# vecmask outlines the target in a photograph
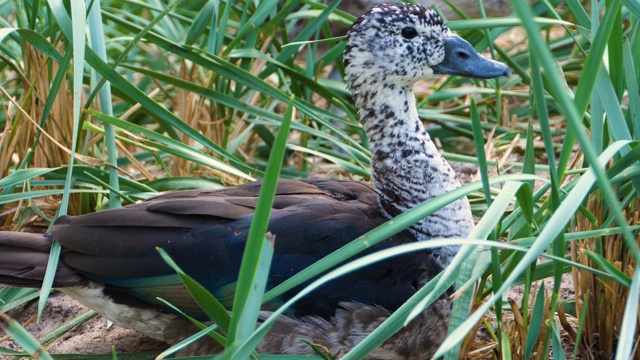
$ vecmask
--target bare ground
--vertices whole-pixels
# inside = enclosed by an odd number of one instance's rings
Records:
[[[108,327],[105,319],[100,316],[95,317],[65,334],[51,343],[44,346],[51,354],[110,354],[114,346],[116,353],[131,353],[151,351],[159,352],[167,348],[167,344],[137,333],[131,330],[121,328],[115,325]],[[26,329],[35,337],[39,339],[70,320],[90,310],[67,296],[59,292],[53,292],[43,312],[41,322],[32,320],[37,312],[37,300],[10,311],[8,315],[23,324],[27,323]],[[19,346],[9,339],[0,330],[0,346],[19,351]]]

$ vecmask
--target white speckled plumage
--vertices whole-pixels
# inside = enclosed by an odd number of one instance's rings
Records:
[[[140,308],[128,306],[116,303],[109,297],[104,295],[104,285],[97,283],[92,282],[80,286],[61,288],[62,292],[89,308],[96,310],[99,314],[115,323],[119,326],[137,331],[158,340],[165,341],[171,341],[175,339],[169,338],[164,334],[167,328],[175,321],[180,318],[177,315],[159,312],[155,309],[149,308]]]
[[[362,123],[369,140],[372,156],[372,174],[375,186],[380,194],[380,205],[391,218],[424,202],[461,186],[452,168],[440,154],[423,126],[416,109],[413,87],[416,81],[435,77],[432,67],[442,62],[445,54],[443,39],[454,36],[434,11],[410,4],[375,8],[352,28],[348,35],[348,44],[344,55],[346,79],[360,113]],[[474,225],[468,199],[462,198],[413,225],[411,229],[420,241],[433,238],[466,237]],[[444,267],[448,263],[457,250],[457,246],[434,250],[434,256]],[[417,31],[417,35],[410,39],[402,37],[402,29],[413,26]]]

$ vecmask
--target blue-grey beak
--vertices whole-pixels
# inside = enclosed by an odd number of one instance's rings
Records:
[[[512,74],[510,68],[506,65],[496,61],[486,58],[478,53],[467,41],[456,35],[454,35],[444,40],[445,52],[444,60],[439,64],[433,67],[434,73],[439,74],[456,75],[470,78],[483,79],[488,79],[503,76],[509,77]]]

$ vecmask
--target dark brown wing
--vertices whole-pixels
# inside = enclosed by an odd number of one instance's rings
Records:
[[[198,190],[169,193],[124,208],[74,217],[62,217],[53,226],[52,235],[63,247],[62,262],[89,279],[107,284],[123,302],[128,296],[159,305],[156,296],[161,296],[180,307],[197,315],[197,308],[182,288],[178,278],[159,256],[155,247],[163,248],[182,268],[228,306],[232,303],[237,276],[261,183],[257,182],[218,191]],[[327,180],[281,180],[278,187],[268,229],[275,236],[275,249],[268,285],[273,287],[335,250],[386,221],[378,209],[376,192],[369,186],[358,182]],[[415,291],[421,257],[414,256],[398,262],[379,263],[326,285],[299,303],[295,310],[297,314],[332,315],[339,301],[355,301],[379,305],[394,309]],[[404,237],[374,247],[371,251],[408,240]],[[285,301],[295,293],[295,289],[281,298]]]

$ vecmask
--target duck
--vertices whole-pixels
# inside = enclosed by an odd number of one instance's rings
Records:
[[[344,54],[345,80],[357,107],[370,146],[372,183],[327,179],[279,180],[267,231],[275,236],[273,257],[266,288],[273,288],[298,272],[360,236],[421,203],[460,187],[454,171],[437,149],[418,116],[413,86],[418,81],[450,74],[483,80],[511,75],[508,66],[480,55],[468,42],[451,32],[436,11],[419,6],[400,3],[375,6],[355,21],[347,35]],[[187,273],[221,301],[230,310],[242,256],[261,185],[259,181],[219,190],[187,190],[171,192],[124,207],[76,216],[60,216],[46,234],[0,231],[0,283],[10,286],[41,287],[53,240],[63,248],[52,286],[118,325],[174,345],[199,330],[187,319],[156,298],[161,297],[196,319],[207,320],[204,313],[189,295],[174,271],[155,250],[161,247]],[[291,354],[314,354],[314,350],[300,338],[344,355],[426,283],[446,267],[459,249],[455,245],[395,257],[343,276],[319,288],[294,304],[289,314],[280,317],[256,350],[260,353]],[[431,356],[446,334],[450,307],[446,301],[438,301],[370,354],[369,359],[423,359]],[[465,238],[475,225],[468,200],[464,196],[357,256],[408,243],[439,238]],[[218,353],[224,348],[209,337],[189,346],[183,354],[193,355]],[[295,295],[305,283],[279,296],[272,303],[282,303]],[[274,310],[266,305],[265,313]]]

